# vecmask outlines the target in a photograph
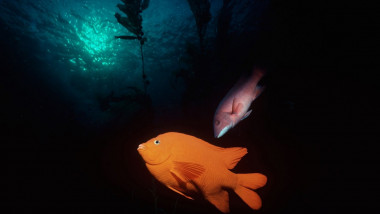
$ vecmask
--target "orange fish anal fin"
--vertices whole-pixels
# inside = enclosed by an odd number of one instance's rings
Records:
[[[226,190],[222,190],[217,194],[215,194],[206,196],[207,200],[212,204],[219,210],[224,213],[228,213],[230,212],[229,205],[229,198],[228,193]]]
[[[189,199],[194,200],[193,198],[176,189],[172,187],[168,186],[168,188],[181,195]]]
[[[201,165],[196,163],[188,162],[184,162],[174,161],[173,164],[173,168],[169,171],[179,178],[184,182],[188,182],[197,178],[202,175],[205,171],[205,168]]]
[[[223,150],[223,158],[226,165],[228,169],[233,169],[241,159],[242,157],[248,153],[246,148],[240,147],[233,147],[231,148],[227,148]]]

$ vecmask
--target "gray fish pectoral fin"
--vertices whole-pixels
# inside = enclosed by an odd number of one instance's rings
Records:
[[[243,120],[249,116],[251,114],[252,110],[253,109],[250,110],[244,114],[244,116],[240,119]]]
[[[242,108],[243,108],[243,104],[242,103],[238,103],[234,100],[236,99],[234,99],[232,107],[232,114],[239,114],[237,113],[241,112]]]

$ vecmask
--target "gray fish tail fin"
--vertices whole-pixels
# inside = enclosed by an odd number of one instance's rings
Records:
[[[254,94],[255,92],[254,99],[255,99],[260,96],[263,91],[264,91],[266,87],[261,85],[257,85],[255,89],[255,90]]]

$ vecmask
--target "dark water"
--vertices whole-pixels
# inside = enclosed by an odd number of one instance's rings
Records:
[[[377,84],[371,74],[378,66],[378,60],[373,59],[376,43],[369,39],[378,35],[374,16],[368,11],[369,5],[329,5],[320,2],[316,3],[261,1],[232,1],[223,9],[223,1],[211,0],[211,17],[204,40],[204,52],[200,49],[195,20],[186,0],[151,1],[149,7],[142,14],[144,31],[147,41],[144,45],[145,69],[150,83],[145,97],[142,78],[139,43],[135,41],[114,40],[113,36],[129,34],[114,18],[118,1],[13,1],[1,0],[0,4],[1,98],[2,149],[7,154],[5,176],[5,207],[28,212],[33,211],[56,213],[59,209],[83,213],[220,213],[211,204],[202,200],[187,200],[152,179],[136,150],[139,144],[163,132],[174,131],[190,134],[222,147],[239,146],[247,147],[249,152],[235,168],[234,173],[260,172],[268,176],[268,184],[257,191],[264,201],[260,211],[252,211],[234,193],[230,191],[230,213],[360,213],[377,205],[373,203],[379,200],[378,151],[374,147],[377,137],[375,115],[379,108],[374,101],[378,97],[373,88]],[[263,82],[268,88],[254,103],[252,115],[220,139],[213,139],[212,121],[214,112],[219,102],[240,75],[250,70],[253,65],[260,65],[269,71]]]

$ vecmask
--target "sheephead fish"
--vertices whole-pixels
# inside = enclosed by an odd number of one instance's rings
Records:
[[[251,114],[252,110],[248,110],[251,104],[262,92],[264,88],[258,85],[258,83],[264,74],[264,70],[259,68],[255,67],[252,72],[250,76],[246,77],[242,77],[230,90],[227,94],[222,100],[218,106],[214,115],[213,128],[214,126],[214,137],[219,138],[223,136],[229,130],[238,124],[242,120],[246,118]]]
[[[237,174],[229,171],[234,168],[243,156],[247,153],[247,149],[240,147],[224,148],[215,146],[193,136],[174,132],[168,132],[151,139],[146,142],[139,145],[137,149],[145,162],[148,169],[153,176],[160,182],[175,192],[189,199],[193,199],[194,196],[201,195],[223,213],[229,212],[229,197],[226,189],[231,189],[251,208],[255,210],[260,209],[262,205],[261,197],[253,190],[262,187],[266,184],[267,180],[266,176],[259,173]]]

